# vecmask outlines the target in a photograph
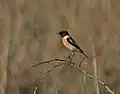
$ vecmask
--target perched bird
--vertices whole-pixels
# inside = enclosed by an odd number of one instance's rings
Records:
[[[88,57],[84,52],[75,41],[69,34],[68,31],[63,30],[59,32],[58,33],[56,33],[60,35],[62,39],[63,45],[74,53],[76,51],[77,51],[81,52],[87,59]]]

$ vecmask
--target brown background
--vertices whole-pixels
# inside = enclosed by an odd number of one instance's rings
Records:
[[[87,64],[83,64],[82,67],[91,73],[93,73],[92,57],[93,55],[91,43],[88,36],[92,36],[92,43],[94,44],[95,48],[98,70],[98,75],[100,79],[104,80],[109,87],[118,94],[120,93],[120,73],[119,75],[120,69],[120,44],[119,46],[120,40],[120,0],[0,0],[0,94],[32,94],[36,84],[36,82],[39,86],[37,94],[95,94],[95,90],[93,80],[86,77],[83,73],[78,71],[78,70],[67,65],[65,65],[53,70],[52,72],[48,74],[43,77],[40,77],[40,74],[44,72],[53,65],[55,62],[50,65],[45,64],[38,67],[32,68],[28,68],[32,65],[42,61],[49,60],[55,58],[63,58],[70,53],[70,52],[63,47],[60,41],[60,37],[55,34],[61,30],[68,30],[78,43],[84,50],[88,55],[89,59]],[[109,94],[101,84],[100,89],[101,94]],[[74,59],[75,63],[79,63],[81,59],[79,54],[77,54]]]

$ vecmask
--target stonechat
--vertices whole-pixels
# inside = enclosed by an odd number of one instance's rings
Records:
[[[68,32],[69,31],[63,30],[57,33],[58,34],[61,36],[63,45],[74,53],[74,52],[78,52],[78,51],[82,53],[87,59],[88,57],[84,52],[75,41],[70,35]]]

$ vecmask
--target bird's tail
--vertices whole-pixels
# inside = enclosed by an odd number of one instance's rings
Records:
[[[88,57],[81,48],[79,51],[80,52],[88,59]]]

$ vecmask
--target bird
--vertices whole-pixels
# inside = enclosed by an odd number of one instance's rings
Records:
[[[60,31],[56,34],[59,34],[60,35],[62,39],[61,39],[64,46],[74,53],[75,52],[81,52],[87,59],[88,57],[80,47],[72,37],[68,32],[69,31],[63,30]]]

